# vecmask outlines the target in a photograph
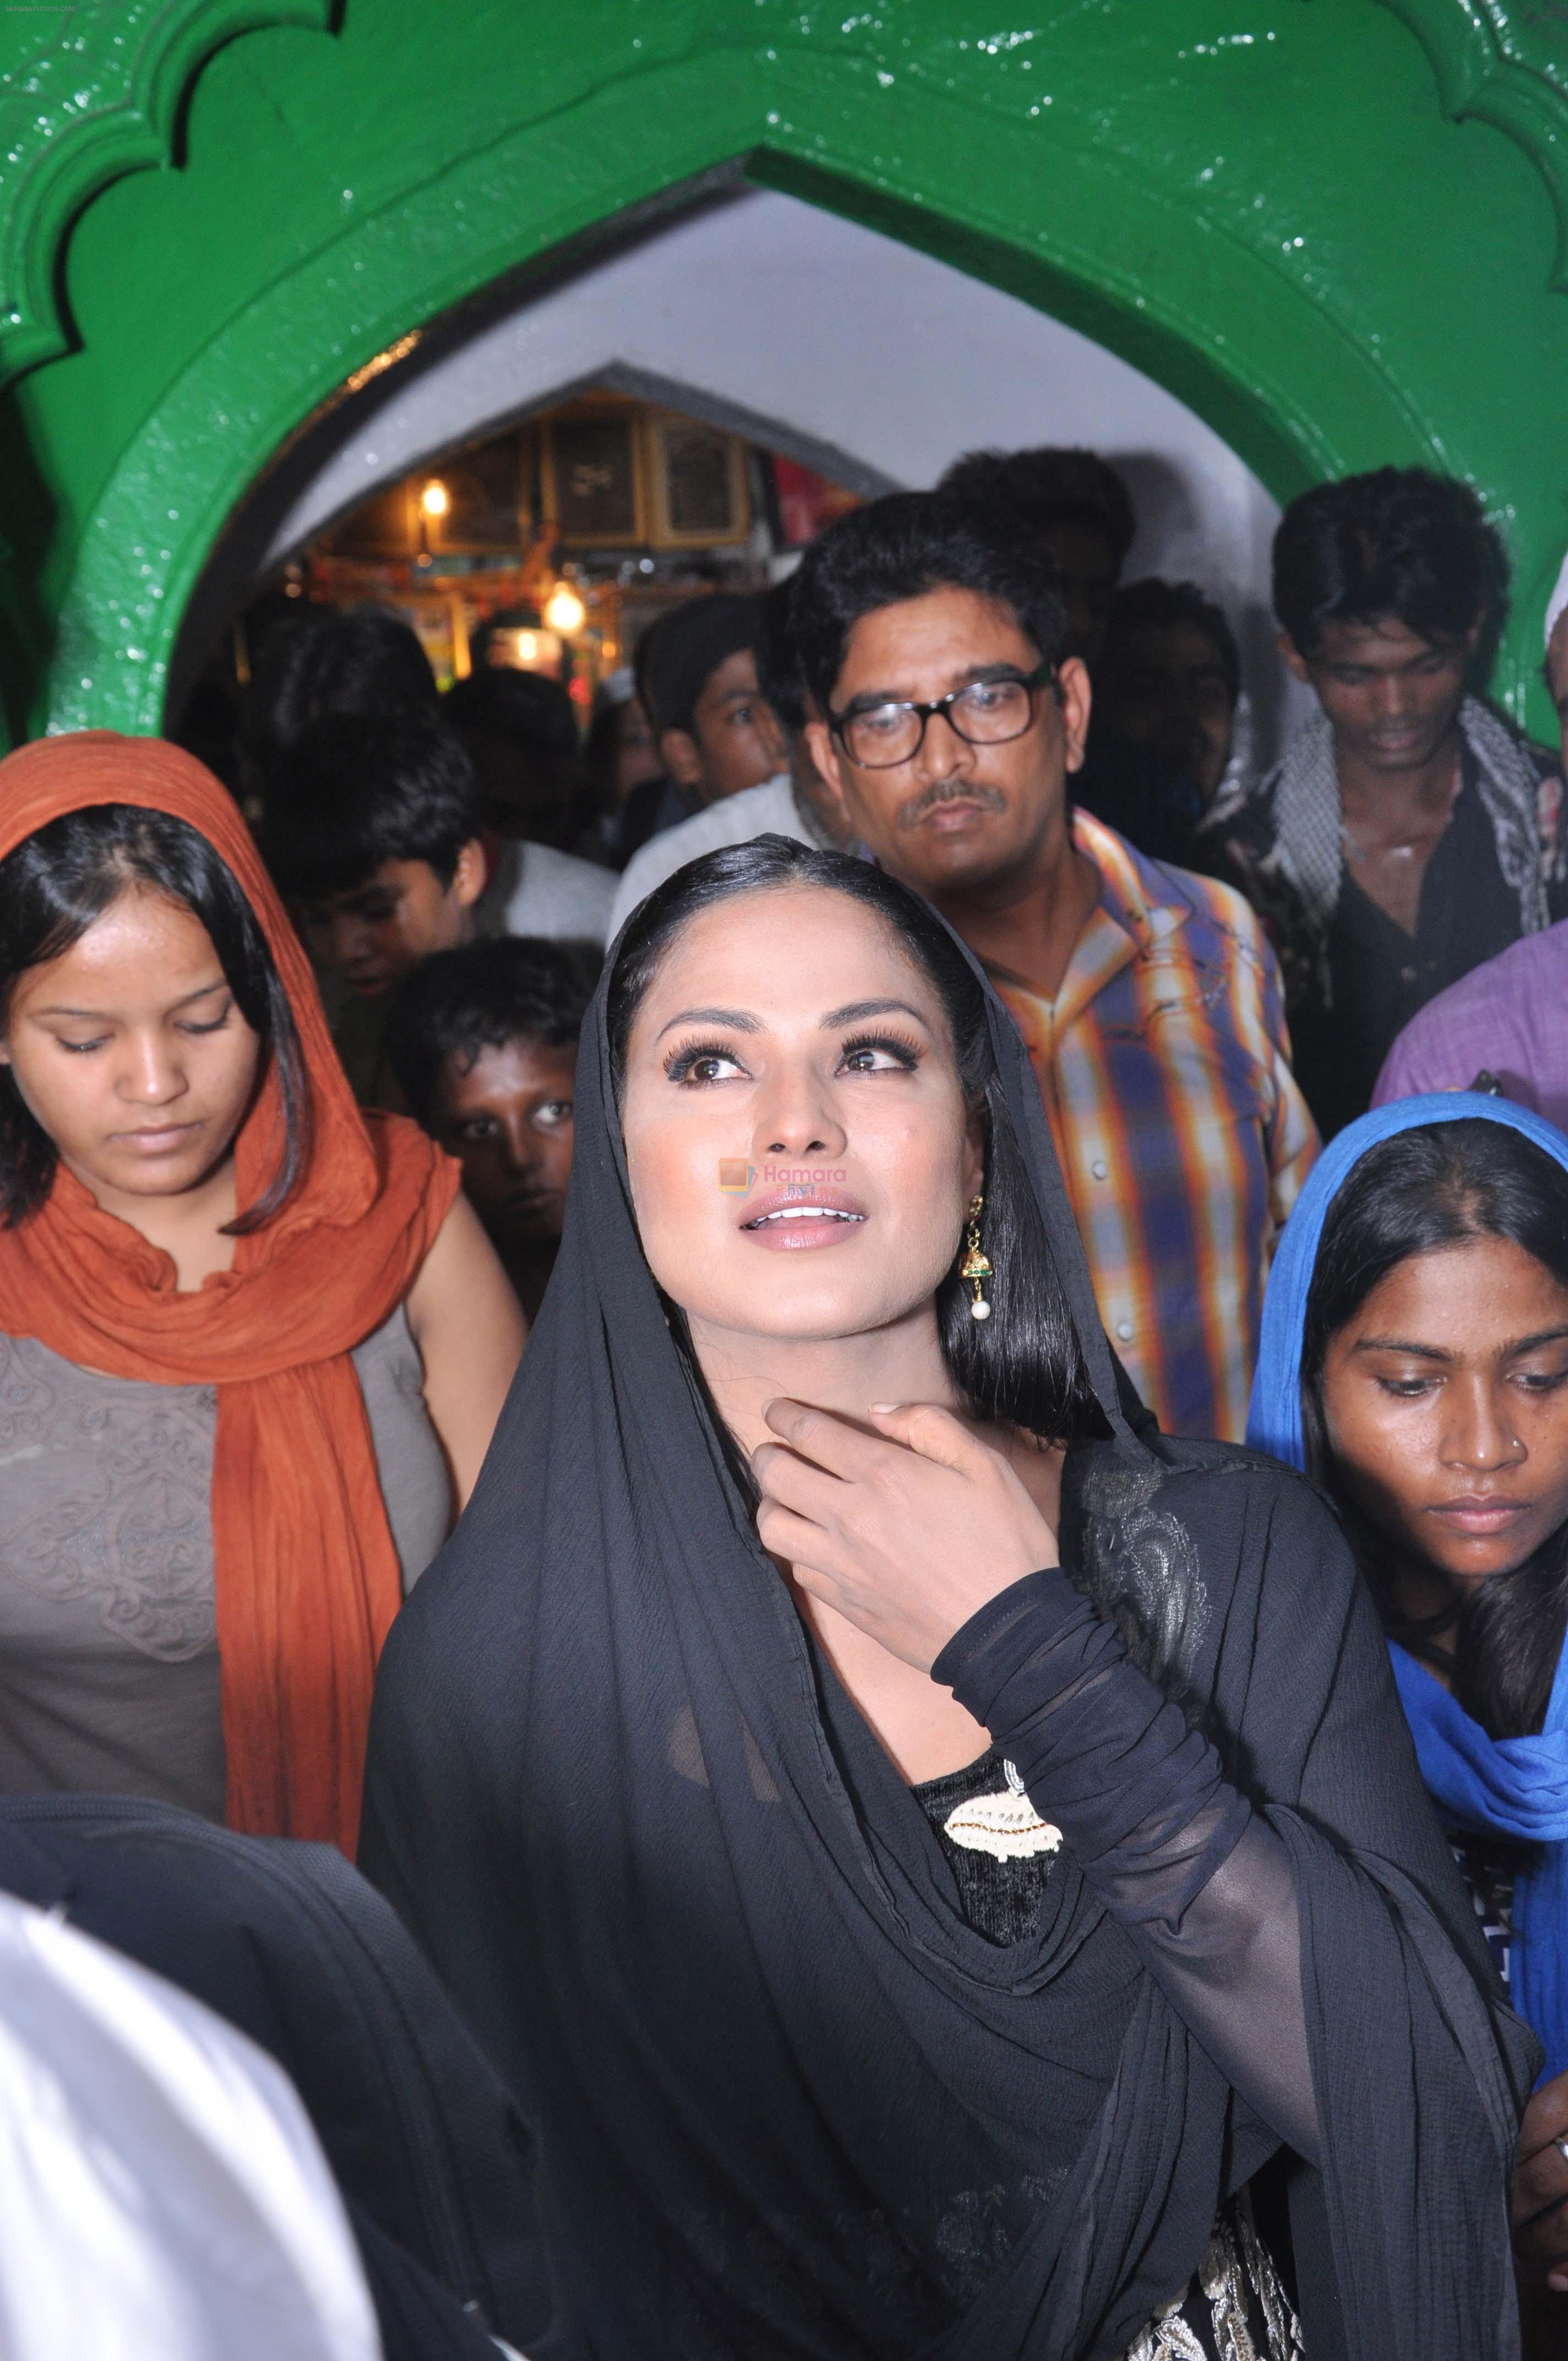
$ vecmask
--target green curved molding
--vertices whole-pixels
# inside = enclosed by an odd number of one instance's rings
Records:
[[[1379,0],[1416,35],[1431,62],[1443,112],[1452,120],[1483,120],[1515,141],[1535,164],[1546,185],[1557,225],[1557,244],[1550,284],[1556,292],[1568,292],[1568,7],[1560,0]]]
[[[865,222],[1020,296],[1120,351],[1196,407],[1283,499],[1357,460],[1365,434],[1405,461],[1443,465],[1441,440],[1328,301],[1306,301],[1286,273],[1221,229],[1194,225],[1143,187],[1124,162],[1074,146],[1047,183],[1027,124],[986,120],[988,173],[977,187],[959,163],[950,182],[866,167],[841,129],[785,142],[795,122],[830,123],[842,107],[847,61],[795,56],[773,88],[783,107],[758,97],[749,58],[709,48],[602,84],[580,107],[516,130],[405,193],[256,293],[166,390],[156,414],[127,448],[96,503],[62,602],[48,696],[48,727],[157,730],[179,617],[257,453],[269,454],[407,332],[480,288],[731,163],[751,178]],[[932,90],[911,76],[903,90],[879,92],[878,130],[893,153],[966,153],[979,112],[971,93]],[[565,203],[519,217],[520,185],[566,191]],[[1334,410],[1305,401],[1297,379],[1334,387]]]
[[[170,162],[181,108],[198,71],[217,49],[243,33],[284,25],[327,30],[333,0],[78,0],[78,5],[5,8],[5,15],[38,27],[32,48],[0,75],[0,382],[66,350],[69,340],[57,293],[60,251],[72,220],[93,195],[124,173]]]
[[[233,508],[305,423],[440,319],[501,280],[527,280],[727,174],[769,183],[918,247],[1080,328],[1185,399],[1283,500],[1324,475],[1390,460],[1448,468],[1475,481],[1508,534],[1516,567],[1515,617],[1500,685],[1519,712],[1539,666],[1539,607],[1568,537],[1568,480],[1552,405],[1526,393],[1568,380],[1568,309],[1547,290],[1554,228],[1536,173],[1559,192],[1568,0],[1032,0],[1000,30],[988,0],[481,0],[444,12],[422,0],[345,0],[336,39],[317,40],[330,0],[89,0],[55,16],[0,5],[0,450],[9,461],[0,563],[0,692],[14,728],[158,727],[179,619]],[[1477,357],[1507,354],[1512,399]],[[55,292],[68,274],[71,345]]]

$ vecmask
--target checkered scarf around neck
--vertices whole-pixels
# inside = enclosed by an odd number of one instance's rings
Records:
[[[1300,895],[1318,950],[1319,980],[1326,1003],[1330,996],[1326,943],[1343,878],[1342,813],[1331,723],[1319,708],[1292,738],[1279,766],[1273,801],[1276,867]],[[1514,736],[1477,698],[1466,697],[1457,717],[1465,743],[1475,760],[1477,790],[1491,823],[1503,877],[1519,898],[1521,934],[1539,932],[1549,923],[1537,816],[1537,781],[1530,762]]]

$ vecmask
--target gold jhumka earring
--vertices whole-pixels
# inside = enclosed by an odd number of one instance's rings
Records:
[[[959,1273],[961,1279],[972,1282],[974,1292],[970,1309],[971,1317],[979,1323],[991,1317],[992,1306],[983,1292],[982,1281],[992,1275],[992,1265],[981,1246],[980,1219],[984,1202],[982,1193],[977,1193],[970,1205],[968,1219],[967,1249]]]

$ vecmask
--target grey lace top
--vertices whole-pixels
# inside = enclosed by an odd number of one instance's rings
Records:
[[[0,1337],[0,1792],[105,1792],[135,1795],[223,1817],[225,1785],[210,1499],[217,1392],[210,1386],[169,1386],[101,1376],[61,1358],[34,1339]],[[407,1589],[441,1546],[452,1520],[448,1469],[423,1402],[422,1362],[401,1307],[353,1354],[368,1412],[382,1488]]]

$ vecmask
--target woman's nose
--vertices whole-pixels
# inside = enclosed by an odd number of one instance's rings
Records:
[[[1517,1463],[1526,1455],[1504,1397],[1488,1381],[1478,1380],[1450,1394],[1450,1415],[1441,1455],[1445,1464],[1486,1473]]]
[[[778,1076],[758,1111],[752,1158],[760,1161],[810,1155],[831,1159],[843,1152],[847,1137],[828,1089],[811,1067],[804,1065]]]
[[[182,1065],[172,1045],[160,1034],[131,1038],[119,1079],[119,1094],[137,1104],[162,1105],[183,1094],[187,1085]]]

